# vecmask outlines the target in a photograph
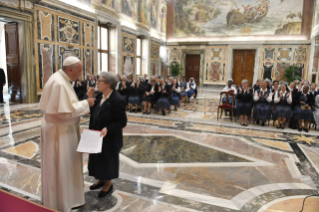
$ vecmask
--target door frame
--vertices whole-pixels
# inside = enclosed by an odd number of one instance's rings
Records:
[[[2,7],[0,7],[0,11],[1,17],[5,18],[4,22],[5,21],[9,20],[13,22],[18,22],[19,38],[19,44],[23,43],[23,45],[19,45],[20,53],[20,59],[21,81],[21,87],[22,103],[34,103],[38,102],[36,91],[36,86],[35,65],[35,61],[33,61],[34,57],[34,41],[33,24],[34,24],[33,17],[33,13],[29,13],[25,11],[23,12]]]
[[[262,53],[262,45],[229,45],[228,48],[229,55],[228,56],[228,60],[227,79],[228,79],[232,78],[233,72],[233,51],[236,50],[256,50],[255,57],[254,71],[253,78],[253,83],[257,81],[260,77],[260,64]],[[249,87],[252,87],[254,85],[249,85]]]
[[[204,69],[205,65],[205,54],[206,48],[204,49],[182,49],[181,62],[182,69],[180,75],[180,77],[185,76],[186,72],[186,55],[200,55],[200,62],[199,79],[199,85],[196,86],[202,86],[203,84]]]

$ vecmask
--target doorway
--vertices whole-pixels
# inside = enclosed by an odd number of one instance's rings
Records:
[[[185,76],[187,81],[189,81],[190,78],[193,77],[195,81],[197,86],[199,86],[199,82],[200,68],[200,55],[188,54],[186,56],[186,65]]]
[[[232,76],[234,83],[237,87],[241,85],[241,81],[244,79],[248,80],[249,83],[249,87],[252,87],[254,70],[255,58],[256,51],[254,50],[234,50],[233,55],[233,76]]]

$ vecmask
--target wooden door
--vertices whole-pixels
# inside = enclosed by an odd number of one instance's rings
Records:
[[[10,24],[5,24],[5,29],[6,49],[6,53],[7,57],[6,58],[7,64],[8,86],[8,91],[10,95],[10,102],[22,103],[21,82],[20,62],[19,55],[19,44],[18,27],[18,23],[8,23]]]
[[[199,82],[200,64],[200,55],[186,55],[186,72],[185,76],[187,81],[189,81],[190,78],[193,77],[195,81],[197,86],[199,86]]]
[[[252,85],[254,70],[255,54],[255,50],[234,50],[233,57],[233,76],[234,84],[238,86],[241,85],[241,81],[244,79],[248,80],[250,88]]]

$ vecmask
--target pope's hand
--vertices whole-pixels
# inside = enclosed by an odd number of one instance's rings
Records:
[[[107,132],[107,128],[103,128],[101,132],[100,136],[104,138],[106,136]]]
[[[94,98],[90,98],[86,100],[88,101],[90,107],[92,107],[95,103],[96,99]]]
[[[87,93],[87,94],[89,98],[93,98],[94,94],[94,90],[96,90],[92,87],[90,87]]]

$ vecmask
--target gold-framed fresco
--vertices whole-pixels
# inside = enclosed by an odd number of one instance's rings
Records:
[[[304,45],[273,46],[268,45],[262,47],[261,66],[260,76],[259,77],[264,79],[269,78],[267,79],[277,80],[281,81],[284,74],[285,68],[291,65],[296,65],[298,68],[297,76],[298,74],[304,80],[307,76],[307,69],[309,58],[308,58],[310,46]]]
[[[160,44],[153,42],[151,42],[151,61],[150,59],[151,65],[151,69],[150,71],[151,75],[162,75],[162,73],[160,71],[160,57],[159,53],[160,49]]]
[[[34,29],[35,37],[34,35],[36,68],[37,88],[38,93],[41,93],[47,81],[51,75],[59,69],[62,68],[63,60],[69,56],[76,56],[83,62],[83,77],[88,74],[96,74],[96,68],[94,64],[95,58],[95,43],[94,39],[95,35],[95,21],[88,18],[84,18],[80,16],[71,15],[40,5],[34,5],[35,12],[34,13],[34,21],[35,19]]]
[[[227,72],[228,50],[227,46],[207,46],[206,49],[205,64],[203,76],[203,80],[204,84],[207,83],[226,83],[227,79],[226,80]]]

